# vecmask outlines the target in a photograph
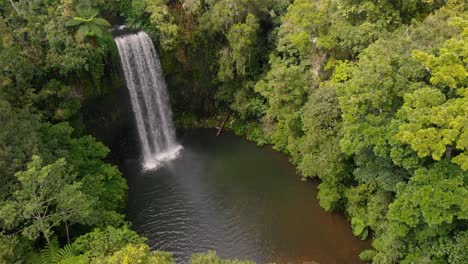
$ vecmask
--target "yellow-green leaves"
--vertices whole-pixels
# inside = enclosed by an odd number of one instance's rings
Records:
[[[445,155],[451,159],[452,147],[456,148],[463,152],[466,151],[466,143],[464,137],[466,142],[466,129],[468,120],[468,99],[464,97],[455,99],[446,100],[445,95],[437,89],[427,87],[416,91],[405,96],[405,103],[398,113],[398,116],[404,123],[400,125],[398,134],[395,137],[408,144],[417,152],[420,157],[425,157],[430,156],[435,160],[439,160]]]
[[[312,49],[316,44],[319,33],[327,23],[325,17],[327,14],[327,9],[329,4],[328,0],[313,1],[307,0],[296,0],[293,4],[289,6],[287,14],[283,17],[281,26],[278,35],[278,51],[293,54],[297,51],[303,57],[307,57]]]
[[[422,52],[417,50],[413,52],[414,59],[421,61],[425,66],[431,73],[431,83],[437,86],[448,87],[452,89],[455,89],[461,85],[466,85],[466,81],[468,77],[468,72],[462,57],[461,59],[458,54],[453,51],[443,48],[441,51],[441,55],[437,57],[433,55]],[[462,48],[466,49],[466,51],[461,50],[461,51],[468,54],[468,42],[465,42]],[[446,44],[457,44],[451,41]]]
[[[183,4],[182,6],[185,11],[190,14],[197,14],[201,10],[203,3],[201,0],[182,0]]]
[[[330,79],[331,84],[332,83],[337,83],[344,82],[352,78],[353,64],[353,63],[346,60],[344,61],[340,60],[330,59],[325,67],[325,70],[329,70],[333,69],[333,73]]]
[[[91,263],[96,264],[112,264],[116,263],[123,264],[132,264],[136,263],[147,264],[174,264],[172,254],[164,252],[154,251],[150,251],[149,247],[145,244],[141,244],[135,245],[129,244],[113,254],[113,255],[93,260]]]
[[[417,50],[413,51],[413,57],[422,63],[431,74],[430,82],[437,87],[448,87],[451,89],[466,88],[468,84],[468,24],[468,20],[458,17],[456,17],[450,20],[449,25],[460,27],[460,33],[445,42],[436,55],[431,54]]]
[[[240,75],[242,76],[246,74],[246,69],[250,66],[250,62],[252,55],[252,51],[257,39],[257,31],[259,27],[258,21],[254,15],[248,13],[245,23],[239,23],[232,26],[227,34],[227,38],[229,45],[229,51],[225,50],[221,52],[220,66],[224,63],[229,63],[230,67],[226,68],[225,70],[231,69],[231,71],[235,69],[235,74],[232,72],[225,73],[221,69],[219,74],[229,76]],[[228,57],[225,55],[231,55]]]
[[[352,231],[354,235],[359,237],[363,240],[367,238],[368,234],[368,227],[361,218],[353,217],[351,220]]]
[[[468,170],[468,160],[467,156],[468,146],[468,91],[467,87],[468,83],[468,46],[467,37],[460,34],[451,39],[447,40],[439,51],[438,56],[417,50],[413,52],[413,57],[422,63],[431,74],[430,81],[434,87],[425,87],[404,96],[404,104],[398,113],[398,118],[404,122],[399,127],[396,138],[409,145],[421,157],[431,156],[435,160],[439,160],[445,155],[448,160],[454,157],[452,161],[460,165],[464,170]]]
[[[141,237],[127,226],[123,226],[118,228],[111,226],[107,226],[103,229],[97,228],[79,237],[71,244],[84,255],[91,260],[102,257],[109,256],[123,248],[128,244],[137,245],[144,244],[147,239],[143,237]]]
[[[254,262],[250,261],[243,261],[235,259],[234,260],[226,259],[221,259],[214,251],[210,251],[207,253],[195,254],[191,256],[190,263],[193,264],[254,264]]]
[[[178,38],[178,26],[174,22],[174,18],[170,12],[169,8],[166,4],[167,0],[157,0],[153,1],[149,0],[145,0],[146,6],[145,11],[150,14],[150,19],[153,24],[158,30],[160,43],[163,49],[168,50],[173,50],[177,44]]]

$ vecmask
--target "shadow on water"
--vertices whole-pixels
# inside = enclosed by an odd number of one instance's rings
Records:
[[[133,228],[140,234],[149,238],[149,244],[152,249],[171,251],[178,263],[187,263],[191,254],[213,250],[223,257],[254,260],[260,263],[272,262],[283,263],[292,263],[315,262],[323,264],[330,263],[360,263],[358,254],[370,244],[366,241],[361,241],[352,235],[349,224],[342,215],[326,213],[318,206],[316,183],[301,181],[300,177],[285,156],[267,147],[261,148],[238,137],[226,133],[217,139],[212,130],[192,130],[185,132],[181,139],[184,149],[180,157],[157,171],[142,172],[138,159],[127,159],[123,168],[129,182],[129,193],[127,209],[128,218],[133,222]]]

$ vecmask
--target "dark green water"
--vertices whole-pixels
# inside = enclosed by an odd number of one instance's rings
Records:
[[[361,241],[352,235],[349,224],[342,215],[326,213],[319,207],[316,197],[317,191],[315,183],[303,182],[285,156],[267,147],[259,147],[229,133],[216,138],[214,130],[194,130],[185,133],[180,140],[185,148],[181,156],[157,171],[142,173],[137,159],[130,159],[125,162],[125,173],[129,181],[129,199],[127,208],[129,220],[133,221],[133,228],[140,234],[149,238],[149,244],[152,249],[169,251],[173,253],[178,263],[187,263],[190,255],[194,253],[215,250],[222,257],[254,260],[260,263],[274,262],[281,263],[292,263],[315,262],[323,264],[330,263],[359,263],[358,253],[368,246],[368,242]]]

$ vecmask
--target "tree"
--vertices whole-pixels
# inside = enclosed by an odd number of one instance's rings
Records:
[[[447,258],[455,258],[456,250],[450,251],[448,243],[455,247],[451,238],[461,235],[468,219],[468,190],[465,180],[468,174],[455,165],[447,161],[440,161],[429,167],[417,169],[407,184],[399,183],[396,199],[389,207],[388,216],[388,227],[381,237],[379,252],[374,259],[378,263],[386,263],[390,259],[407,263],[419,263],[423,261],[429,261],[433,263],[447,263]],[[391,249],[399,242],[403,245],[399,252]],[[466,259],[466,253],[457,256]],[[461,263],[456,261],[448,263]]]
[[[20,264],[35,257],[33,253],[33,243],[27,239],[17,234],[13,235],[6,235],[0,234],[0,262],[5,263],[15,263]]]
[[[422,63],[430,73],[430,84],[433,86],[425,87],[405,95],[405,103],[399,111],[398,116],[402,122],[399,126],[399,131],[396,137],[403,142],[409,144],[419,157],[425,157],[430,156],[437,161],[444,157],[460,165],[464,170],[468,170],[468,124],[467,120],[468,112],[468,71],[466,54],[468,54],[468,48],[466,44],[468,40],[468,21],[460,18],[452,18],[451,25],[459,26],[462,32],[445,42],[440,49],[437,56],[418,50],[413,51],[413,57]]]
[[[57,158],[64,157],[71,166],[82,186],[81,189],[93,203],[92,204],[93,208],[89,215],[88,219],[89,223],[97,226],[114,225],[120,224],[123,220],[123,215],[118,212],[123,209],[126,196],[126,189],[128,188],[121,172],[114,166],[103,161],[109,152],[109,149],[91,136],[86,136],[79,138],[72,137],[73,129],[67,123],[61,123],[56,125],[46,125],[42,131],[42,139],[53,152]]]
[[[26,168],[26,164],[34,154],[40,156],[44,163],[52,163],[61,158],[65,158],[69,167],[76,176],[74,179],[81,182],[81,189],[92,202],[93,209],[88,217],[88,221],[98,225],[115,224],[122,222],[123,216],[117,212],[124,207],[127,185],[120,171],[114,166],[104,162],[103,159],[107,156],[109,149],[89,136],[78,138],[72,137],[73,129],[68,124],[64,123],[53,125],[42,123],[38,117],[26,111],[15,113],[8,103],[0,100],[0,181],[1,199],[8,198],[18,188],[19,183],[15,173]]]
[[[351,175],[346,171],[345,156],[340,152],[339,142],[341,135],[341,111],[338,106],[338,99],[335,88],[332,86],[324,84],[324,86],[319,88],[311,93],[307,102],[302,111],[302,121],[304,125],[304,131],[305,135],[301,138],[300,151],[302,158],[298,166],[302,173],[306,177],[319,177],[322,181],[319,187],[319,198],[320,204],[325,210],[330,211],[337,207],[338,202],[343,196],[345,179]]]
[[[259,26],[257,19],[254,15],[248,13],[245,23],[241,23],[233,25],[230,29],[227,36],[228,41],[230,47],[232,51],[232,63],[238,75],[245,75],[247,71],[245,70],[250,67],[252,52],[255,46],[257,38],[257,33]]]
[[[59,80],[66,88],[54,94],[64,97],[64,105],[80,96],[90,96],[99,86],[104,69],[103,60],[110,46],[108,41],[99,41],[99,46],[76,40],[73,35],[75,31],[70,30],[65,26],[75,13],[77,6],[84,5],[83,1],[32,0],[27,2],[16,2],[21,13],[21,20],[12,8],[2,8],[5,1],[0,4],[3,11],[0,20],[0,31],[2,35],[2,41],[0,41],[0,88],[2,95],[12,106],[16,110],[31,107],[31,112],[37,102],[44,109],[43,101],[34,99],[44,99],[46,93],[36,96],[52,79]],[[107,33],[107,27],[103,27],[102,34]],[[88,82],[90,75],[95,82]],[[92,6],[99,6],[99,3],[93,3]],[[45,90],[50,93],[49,86]],[[57,106],[54,101],[51,105]]]
[[[125,247],[125,246],[130,244],[135,245],[139,245],[146,242],[146,238],[141,237],[135,232],[125,226],[119,228],[108,226],[104,229],[97,228],[77,238],[72,245],[75,248],[85,256],[90,259],[94,259],[111,255]]]
[[[212,34],[221,33],[226,34],[233,25],[240,22],[244,20],[249,11],[247,5],[247,1],[243,0],[222,0],[218,1],[206,1],[209,5],[208,11],[203,14],[200,18],[201,26],[203,30]]]
[[[462,171],[455,166],[445,161],[442,161],[437,163],[430,168],[422,168],[416,171],[414,175],[407,184],[399,184],[396,200],[389,207],[389,212],[388,216],[392,223],[391,228],[398,236],[404,236],[409,233],[412,229],[418,227],[421,222],[425,224],[430,228],[446,223],[450,224],[455,222],[459,219],[468,219],[468,192],[464,180],[468,175],[468,173]],[[437,199],[432,199],[432,197],[437,197]]]
[[[130,244],[120,250],[116,252],[110,256],[105,257],[96,259],[90,263],[101,264],[130,264],[134,263],[153,264],[174,264],[173,258],[171,253],[156,251],[150,251],[149,247],[145,244],[134,245]]]
[[[58,160],[52,164],[43,166],[43,162],[41,158],[37,156],[33,156],[32,160],[28,165],[26,171],[21,171],[15,174],[20,184],[19,189],[13,193],[12,198],[5,201],[1,204],[0,211],[2,218],[1,224],[3,229],[9,232],[19,232],[26,237],[32,240],[36,239],[42,234],[48,243],[51,237],[54,232],[53,228],[71,222],[78,222],[85,223],[91,207],[89,199],[81,190],[81,183],[75,181],[77,175],[72,173],[70,168],[63,158]]]
[[[0,100],[0,199],[2,200],[9,197],[16,189],[18,185],[18,181],[14,174],[18,171],[22,170],[26,168],[26,164],[31,158],[32,154],[48,156],[46,148],[42,142],[39,131],[41,126],[39,118],[25,111],[23,111],[17,114],[6,101]]]
[[[413,150],[417,152],[418,156],[423,158],[429,156],[438,162],[443,156],[450,160],[454,156],[453,161],[461,166],[463,169],[468,170],[468,155],[467,151],[468,147],[468,131],[466,118],[468,114],[468,94],[466,89],[458,91],[462,97],[454,99],[447,99],[444,94],[437,89],[433,88],[425,87],[405,96],[405,103],[398,113],[398,117],[403,121],[399,127],[399,131],[396,137],[400,140],[410,145]]]
[[[222,259],[213,251],[211,251],[207,253],[197,254],[192,255],[190,262],[192,264],[254,264],[254,262],[248,261],[243,261],[235,259],[236,260],[228,260]]]
[[[73,96],[72,87],[68,86],[57,80],[52,79],[36,94],[32,96],[34,103],[34,111],[48,120],[57,122],[66,121],[77,115],[81,106],[78,96]]]
[[[138,29],[144,29],[153,36],[156,37],[161,47],[166,51],[173,51],[178,45],[180,30],[176,18],[170,8],[171,1],[165,0],[132,0],[128,9],[121,11],[127,14],[127,23],[130,27]]]
[[[155,251],[150,251],[148,246],[145,244],[146,238],[141,237],[127,226],[117,227],[108,226],[104,229],[100,229],[98,228],[86,234],[79,237],[73,242],[72,247],[81,253],[88,261],[87,263],[94,263],[99,264],[106,263],[113,264],[117,263],[122,264],[140,263],[155,264],[170,264],[174,263],[170,253]]]
[[[269,132],[275,147],[288,153],[295,153],[298,149],[295,145],[296,139],[303,135],[302,126],[300,118],[300,110],[307,100],[307,95],[309,91],[309,78],[302,66],[293,65],[289,65],[279,57],[273,56],[270,58],[271,69],[262,80],[258,81],[255,86],[255,91],[259,93],[266,98],[268,105],[265,118],[269,121],[272,128],[267,127],[267,132]]]
[[[297,0],[288,7],[286,15],[282,18],[282,22],[278,34],[278,39],[277,50],[290,56],[299,56],[299,58],[304,59],[308,57],[316,45],[318,37],[327,32],[326,31],[328,10],[330,1],[326,0],[315,1],[301,0]]]

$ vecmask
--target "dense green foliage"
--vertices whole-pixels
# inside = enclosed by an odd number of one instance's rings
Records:
[[[102,94],[105,57],[112,52],[113,42],[106,28],[111,25],[96,11],[106,9],[103,1],[0,1],[0,8],[0,193],[0,263],[26,263],[35,259],[40,263],[77,263],[81,250],[75,250],[69,245],[60,250],[59,243],[70,242],[76,237],[96,227],[119,227],[124,224],[122,212],[126,197],[126,181],[116,167],[103,161],[110,150],[90,136],[83,135],[79,106],[86,100]],[[43,246],[40,257],[35,257]]]
[[[35,0],[31,1],[0,1],[0,263],[158,263],[174,263],[170,253],[150,251],[145,239],[129,229],[122,213],[126,197],[126,181],[116,167],[104,161],[110,151],[101,143],[84,133],[83,129],[81,108],[82,104],[111,92],[105,84],[105,69],[110,57],[115,56],[115,45],[109,32],[110,23],[100,15],[127,10],[125,1]],[[168,48],[174,43],[169,38],[177,36],[177,28],[171,24],[168,8],[159,9],[161,2],[148,2],[147,10],[152,13],[149,20],[157,24],[162,38],[168,38],[162,45]],[[211,252],[206,258],[221,263],[221,259]],[[196,259],[203,262],[204,255],[199,255]],[[242,27],[238,33],[244,34]]]
[[[374,249],[363,252],[362,258],[378,263],[465,263],[468,255],[462,250],[468,224],[467,205],[467,147],[468,103],[466,99],[468,80],[468,7],[464,1],[360,1],[342,0],[248,1],[236,0],[200,1],[159,2],[159,9],[171,10],[165,22],[177,26],[179,32],[166,56],[175,62],[167,63],[165,68],[174,87],[181,83],[180,78],[190,79],[191,94],[186,97],[174,91],[177,102],[190,101],[180,109],[184,124],[197,117],[232,115],[228,127],[260,144],[271,143],[275,148],[287,153],[304,177],[320,177],[319,194],[320,205],[327,211],[342,210],[349,217],[354,234],[364,239],[372,234]],[[145,20],[145,15],[152,16],[155,9],[146,8],[147,14],[131,19],[140,21],[145,29],[154,26],[154,21]],[[185,99],[194,95],[211,98],[209,102]],[[155,36],[164,50],[166,41],[161,31]],[[199,58],[206,67],[204,74],[199,74]],[[182,71],[176,71],[174,65],[181,65]],[[199,83],[204,83],[204,91],[200,90]]]
[[[191,258],[190,263],[193,264],[252,264],[255,263],[250,261],[230,260],[225,259],[227,260],[222,259],[216,255],[216,253],[212,251],[204,254],[194,254]]]
[[[125,201],[126,183],[118,169],[104,161],[109,151],[105,146],[83,132],[80,107],[89,99],[105,96],[107,88],[103,81],[109,59],[115,52],[115,45],[108,31],[110,25],[103,17],[121,16],[129,27],[148,31],[157,44],[171,90],[175,111],[183,125],[192,125],[206,118],[230,116],[227,127],[261,144],[270,144],[287,154],[305,178],[320,178],[319,201],[324,210],[341,210],[349,217],[353,233],[363,239],[373,236],[373,248],[362,253],[360,258],[377,263],[467,263],[468,217],[468,6],[464,0],[359,1],[353,0],[97,0],[44,0],[12,1],[2,0],[0,7],[0,260],[9,263],[19,263],[36,258],[47,263],[131,263],[137,260],[143,263],[173,263],[172,257],[167,253],[150,251],[144,240],[128,228],[121,213]],[[211,253],[193,256],[192,263],[243,263],[238,261],[225,261]]]

